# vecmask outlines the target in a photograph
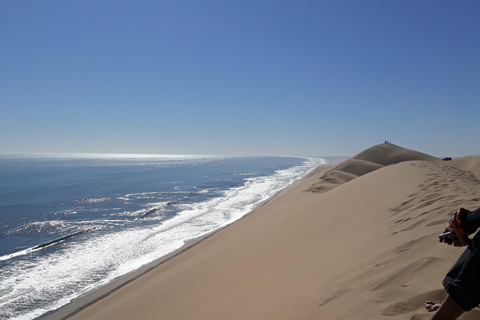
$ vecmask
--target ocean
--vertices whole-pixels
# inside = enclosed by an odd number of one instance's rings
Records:
[[[43,154],[39,155],[0,155],[0,319],[35,319],[76,299],[183,246],[189,240],[204,235],[236,221],[282,189],[320,165],[326,164],[328,160],[322,158],[192,156],[174,155]]]

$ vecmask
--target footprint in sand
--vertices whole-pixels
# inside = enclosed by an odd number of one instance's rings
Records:
[[[349,291],[348,289],[340,289],[332,294],[331,296],[327,298],[321,303],[317,306],[319,307],[323,306],[332,301],[340,297]]]
[[[413,275],[422,270],[423,270],[432,264],[436,263],[440,259],[435,257],[425,257],[405,266],[380,280],[371,290],[376,291],[383,289],[390,286],[402,284],[405,279],[410,279]],[[407,247],[404,248],[407,250]]]
[[[441,225],[445,224],[446,225],[448,221],[448,219],[439,219],[441,220],[436,220],[431,222],[425,225],[428,226],[434,226]]]
[[[436,301],[443,300],[445,296],[445,291],[442,289],[439,289],[421,293],[403,300],[399,301],[393,303],[383,310],[382,315],[389,316],[393,316],[410,313],[419,309],[423,309],[426,301]],[[419,316],[426,314],[426,310],[425,313]],[[421,317],[416,319],[422,319]]]

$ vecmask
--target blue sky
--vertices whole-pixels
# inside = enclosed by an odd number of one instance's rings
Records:
[[[261,0],[185,1],[47,1],[4,0],[0,5],[0,152],[83,152],[260,155],[352,155],[385,140],[437,156],[459,156],[480,153],[480,1],[408,0],[265,1]]]

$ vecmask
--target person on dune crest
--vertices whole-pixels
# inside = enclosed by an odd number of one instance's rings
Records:
[[[456,211],[450,219],[444,233],[438,241],[458,247],[467,247],[464,252],[447,274],[443,281],[443,285],[447,293],[447,295],[443,301],[426,301],[425,308],[430,312],[436,312],[430,319],[432,320],[451,320],[456,319],[465,312],[469,311],[480,304],[480,231],[471,240],[468,235],[473,234],[480,226],[480,208],[474,211],[470,211],[463,208]]]

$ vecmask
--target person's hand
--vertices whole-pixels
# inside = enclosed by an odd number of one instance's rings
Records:
[[[453,214],[453,215],[449,220],[448,224],[444,232],[448,232],[449,231],[455,234],[453,236],[440,238],[439,241],[445,243],[449,245],[453,245],[456,247],[467,246],[470,240],[467,234],[462,230],[458,224],[458,211]]]
[[[452,245],[454,241],[454,238],[456,238],[456,235],[448,228],[448,224],[447,226],[443,232],[442,233],[452,232],[452,234],[450,235],[439,237],[439,241],[440,243],[444,243],[450,245]]]
[[[448,227],[451,231],[455,233],[456,237],[454,237],[453,241],[453,245],[457,247],[467,246],[470,240],[465,232],[460,228],[458,216],[458,212],[457,210],[449,221]]]

